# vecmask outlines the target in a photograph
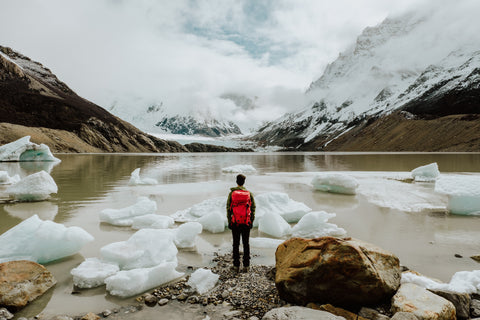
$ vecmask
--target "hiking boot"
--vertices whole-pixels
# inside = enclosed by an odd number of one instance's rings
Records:
[[[239,272],[239,266],[232,266],[230,269],[232,272],[237,273]]]
[[[248,266],[244,267],[243,267],[241,271],[243,273],[248,273],[250,271],[250,267]]]

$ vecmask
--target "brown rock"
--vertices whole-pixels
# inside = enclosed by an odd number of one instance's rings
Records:
[[[16,309],[24,307],[30,302],[42,295],[49,289],[55,285],[56,281],[52,274],[43,266],[34,262],[25,260],[0,263],[0,305]]]
[[[293,238],[286,241],[277,248],[276,255],[276,276],[275,281],[280,297],[286,301],[304,305],[309,302],[328,303],[338,306],[366,306],[385,301],[389,299],[394,295],[400,284],[400,267],[398,258],[390,253],[371,244],[350,238],[342,239],[330,237],[324,237],[315,239],[309,239]]]
[[[455,307],[456,311],[456,317],[459,319],[470,319],[470,310],[471,298],[469,294],[465,293],[460,293],[451,291],[437,290],[428,290],[435,294],[444,298],[453,303]]]
[[[319,305],[312,304],[308,304],[307,307],[311,307],[313,309],[319,310],[326,311],[337,316],[343,317],[347,320],[367,320],[367,319],[347,310],[340,308],[335,307],[330,304],[326,304],[318,306]]]
[[[100,316],[97,315],[91,312],[87,314],[82,317],[81,320],[97,320],[101,319]]]
[[[359,310],[358,315],[364,318],[374,320],[388,320],[391,318],[387,316],[374,309],[363,307],[362,307],[360,311]]]

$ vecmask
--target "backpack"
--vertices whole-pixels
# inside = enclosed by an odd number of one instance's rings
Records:
[[[232,211],[231,221],[233,225],[251,225],[251,203],[250,192],[246,190],[236,190],[232,192],[232,197],[230,207]]]

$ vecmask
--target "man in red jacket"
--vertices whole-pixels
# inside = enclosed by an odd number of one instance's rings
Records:
[[[246,178],[244,175],[240,174],[236,177],[237,187],[233,187],[229,193],[226,206],[228,223],[228,227],[232,230],[233,244],[233,270],[238,273],[240,265],[240,255],[239,250],[240,242],[240,238],[242,238],[243,250],[243,267],[242,271],[248,272],[250,261],[250,256],[249,237],[255,216],[255,208],[256,208],[253,195],[243,186]]]

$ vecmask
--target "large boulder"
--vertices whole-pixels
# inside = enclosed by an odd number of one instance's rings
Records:
[[[0,306],[4,306],[9,308],[16,309],[22,308],[35,299],[43,294],[49,289],[55,285],[56,281],[52,274],[43,266],[34,262],[25,260],[13,261],[2,263],[0,265]]]
[[[412,283],[403,283],[398,291],[392,299],[392,313],[401,312],[411,312],[421,320],[456,320],[456,311],[454,305],[449,301],[431,292],[424,288]]]
[[[279,245],[276,252],[276,284],[280,297],[289,302],[303,305],[309,302],[328,303],[338,306],[350,307],[355,306],[366,306],[389,300],[395,293],[400,285],[401,272],[398,258],[392,254],[371,244],[351,238],[340,239],[332,237],[324,237],[315,239],[292,238]]]
[[[345,318],[335,315],[325,311],[316,310],[308,308],[296,306],[290,307],[284,307],[272,309],[263,316],[262,320],[308,320],[312,319],[323,320],[345,320]]]

